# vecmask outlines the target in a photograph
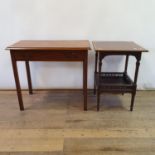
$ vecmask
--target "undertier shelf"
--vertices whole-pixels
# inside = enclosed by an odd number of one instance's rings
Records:
[[[136,87],[131,79],[128,75],[124,73],[112,72],[102,72],[101,74],[97,73],[96,76],[97,88],[100,88],[101,91],[108,92],[132,92]]]

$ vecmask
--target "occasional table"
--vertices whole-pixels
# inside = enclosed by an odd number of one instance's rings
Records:
[[[23,101],[22,96],[20,82],[19,78],[17,65],[17,61],[24,61],[26,65],[26,69],[28,82],[29,92],[31,94],[33,93],[32,89],[32,85],[31,78],[29,61],[68,61],[83,62],[83,84],[84,104],[84,110],[87,110],[87,74],[88,54],[88,50],[90,50],[90,46],[89,41],[85,40],[69,41],[60,41],[40,40],[26,40],[24,41],[20,41],[12,45],[7,47],[8,50],[10,50],[11,57],[14,75],[16,86],[20,110],[23,111],[24,109]]]
[[[100,104],[100,94],[103,93],[120,93],[122,94],[127,93],[131,93],[132,95],[130,109],[130,111],[133,111],[135,96],[136,95],[137,83],[138,74],[140,63],[142,52],[147,52],[147,50],[141,47],[135,43],[133,42],[108,42],[98,41],[94,41],[93,43],[96,54],[95,55],[95,64],[94,83],[94,91],[95,95],[97,92],[97,109],[99,112]],[[114,56],[114,55],[118,56],[119,55],[126,56],[125,67],[123,72],[102,72],[102,60],[107,56]],[[135,71],[134,80],[132,80],[129,76],[127,72],[128,66],[129,56],[134,56],[136,59],[136,67]]]

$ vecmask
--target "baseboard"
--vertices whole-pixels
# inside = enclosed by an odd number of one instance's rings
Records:
[[[63,92],[68,91],[83,91],[83,89],[63,89],[65,88],[61,89],[60,88],[58,89],[33,89],[33,91],[56,91],[54,92],[59,91],[65,91]],[[16,91],[16,89],[0,89],[0,91]],[[147,89],[143,90],[141,89],[136,90],[139,91],[155,91],[155,89]],[[28,91],[28,89],[22,89],[22,91]],[[89,92],[90,90],[90,92],[94,90],[92,89],[88,89]]]
[[[83,89],[33,89],[33,91],[83,91]],[[16,91],[16,89],[0,89],[0,91]],[[22,91],[28,91],[28,89],[22,89]],[[93,91],[93,89],[88,89],[88,91]]]

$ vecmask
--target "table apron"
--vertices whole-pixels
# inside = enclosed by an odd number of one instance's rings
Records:
[[[15,50],[17,51],[12,50],[11,52],[14,57],[16,61],[84,61],[86,59],[87,55],[87,51],[40,51],[42,50],[38,51],[31,51],[27,50],[23,51],[19,51]]]
[[[125,53],[126,52],[120,52],[122,51],[118,52],[116,52],[110,51],[112,52],[108,51],[109,52],[103,51],[105,52],[98,52],[99,54],[100,59],[103,59],[108,56],[132,56],[136,57],[136,59],[142,58],[141,57],[142,52],[131,52],[133,51],[129,52],[129,51]]]

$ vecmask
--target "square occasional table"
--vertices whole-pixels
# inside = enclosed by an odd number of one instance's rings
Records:
[[[13,69],[15,80],[20,110],[23,111],[24,109],[23,101],[22,96],[20,82],[19,78],[17,65],[17,61],[24,61],[26,65],[26,69],[28,82],[29,92],[31,94],[33,93],[32,89],[32,85],[31,78],[29,61],[68,61],[83,62],[83,84],[84,104],[84,110],[87,110],[87,76],[88,56],[88,52],[90,49],[90,45],[88,40],[75,40],[77,41],[72,40],[60,41],[40,40],[24,40],[16,43],[12,45],[7,47],[7,50],[10,50],[11,57]]]
[[[141,47],[135,43],[133,42],[108,42],[98,41],[94,41],[93,43],[96,54],[95,55],[95,64],[94,83],[94,93],[95,95],[97,91],[97,109],[99,112],[100,104],[100,94],[103,93],[120,93],[122,94],[127,93],[131,93],[132,95],[131,102],[130,111],[133,111],[135,96],[136,95],[137,83],[138,74],[140,63],[142,52],[147,52],[147,50]],[[114,55],[118,56],[119,55],[126,56],[125,67],[124,71],[122,72],[102,72],[102,60],[107,56],[114,56]],[[136,59],[136,66],[134,80],[132,80],[129,76],[127,72],[128,66],[129,56],[134,56]]]

